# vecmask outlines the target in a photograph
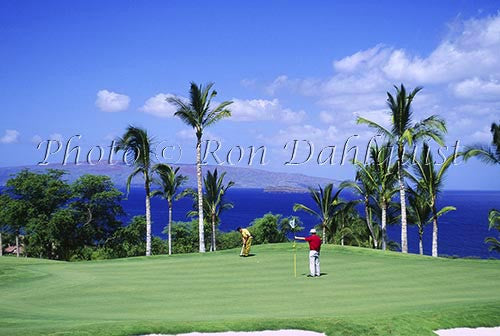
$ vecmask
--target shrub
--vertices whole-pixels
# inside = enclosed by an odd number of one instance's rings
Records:
[[[198,251],[198,220],[194,220],[190,222],[172,222],[172,253],[189,253]]]
[[[167,241],[155,236],[156,237],[152,237],[152,242],[151,240],[152,248],[152,254],[154,255],[167,254],[168,252],[168,248]]]
[[[233,231],[229,232],[218,232],[217,239],[217,247],[219,250],[230,249],[238,247],[242,245],[241,238],[239,232]]]
[[[292,232],[292,231],[289,225],[289,218],[282,218],[282,215],[278,214],[267,213],[263,217],[254,219],[251,226],[248,229],[254,238],[255,244],[287,242],[288,240],[287,234]],[[296,216],[295,219],[297,225],[294,231],[297,231],[302,229],[300,221]]]

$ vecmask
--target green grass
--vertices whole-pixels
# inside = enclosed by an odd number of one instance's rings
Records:
[[[156,332],[171,333],[199,331],[255,330],[293,328],[321,331],[331,335],[433,335],[433,329],[456,327],[500,326],[500,261],[486,260],[439,259],[349,247],[325,246],[321,257],[322,272],[328,273],[320,278],[305,278],[308,265],[306,245],[300,244],[298,250],[298,278],[293,278],[291,243],[253,247],[254,258],[238,258],[239,250],[220,251],[216,253],[145,257],[101,261],[70,263],[32,259],[0,258],[0,335],[133,335]]]

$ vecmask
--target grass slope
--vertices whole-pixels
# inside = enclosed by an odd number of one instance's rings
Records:
[[[500,262],[492,260],[450,260],[348,247],[326,246],[322,252],[321,261],[322,271],[328,273],[320,278],[306,278],[307,266],[307,251],[304,243],[298,246],[298,265],[299,277],[293,278],[291,244],[277,244],[253,247],[254,257],[238,258],[238,250],[221,251],[216,253],[129,258],[117,260],[71,263],[4,257],[0,258],[0,335],[132,335],[155,332],[172,333],[195,331],[255,330],[290,328],[316,330],[332,335],[432,335],[433,329],[464,326],[500,326]]]

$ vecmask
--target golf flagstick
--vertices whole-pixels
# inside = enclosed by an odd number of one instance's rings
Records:
[[[293,260],[293,265],[295,279],[297,277],[296,260],[296,246],[295,235],[294,235],[293,246],[294,253]],[[295,218],[292,218],[289,222],[289,224],[292,229],[293,232],[295,227]],[[293,233],[294,234],[294,231]]]
[[[293,243],[294,253],[294,276],[296,279],[297,275],[296,260],[296,245],[295,238]]]

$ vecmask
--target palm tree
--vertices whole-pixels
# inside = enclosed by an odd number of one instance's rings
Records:
[[[409,197],[409,208],[408,215],[410,223],[414,224],[418,227],[419,241],[419,254],[423,256],[423,239],[424,229],[427,224],[432,220],[432,212],[428,202],[420,193],[412,189],[409,189],[410,196]]]
[[[397,164],[401,209],[401,248],[403,253],[408,253],[407,230],[406,205],[405,186],[403,173],[404,167],[404,152],[407,145],[412,146],[412,143],[423,138],[431,138],[443,146],[443,135],[446,131],[445,121],[437,116],[433,115],[417,123],[413,123],[411,105],[416,95],[422,88],[418,87],[408,94],[403,84],[399,87],[395,86],[397,96],[393,96],[391,93],[387,92],[388,97],[387,102],[390,111],[392,127],[390,131],[377,123],[361,117],[357,118],[357,124],[366,124],[370,127],[374,128],[380,134],[387,138],[391,143],[397,147]]]
[[[410,222],[418,227],[419,239],[419,254],[423,256],[423,238],[424,230],[425,226],[434,220],[434,216],[432,213],[432,209],[427,200],[424,192],[414,190],[410,188],[409,205],[410,205],[408,213]],[[456,208],[451,206],[446,206],[436,213],[437,218],[450,211],[456,210]]]
[[[496,228],[500,233],[500,211],[494,209],[489,212],[489,229]],[[492,251],[500,252],[500,241],[497,239],[493,237],[488,237],[485,239],[485,243],[487,243],[492,244],[489,246],[489,250]]]
[[[492,139],[492,146],[484,146],[480,145],[468,146],[463,154],[464,159],[467,160],[472,157],[477,157],[485,163],[496,165],[500,164],[500,124],[492,123],[491,127]],[[500,232],[500,212],[495,209],[491,209],[489,213],[489,228],[497,228]],[[495,237],[487,237],[485,240],[486,243],[491,243],[490,250],[494,250],[500,252],[500,243]]]
[[[148,135],[146,130],[141,128],[131,126],[128,126],[124,135],[118,139],[117,144],[115,148],[115,152],[122,150],[128,155],[133,157],[133,164],[135,168],[129,176],[127,180],[127,196],[129,192],[131,183],[133,177],[139,174],[142,174],[144,179],[145,194],[146,222],[146,256],[151,255],[151,211],[150,200],[151,194],[150,190],[151,182],[151,168],[152,160],[151,156],[152,152],[151,146],[153,141]]]
[[[477,145],[467,146],[463,154],[464,160],[467,160],[472,157],[477,157],[484,162],[488,164],[500,164],[500,124],[492,123],[491,128],[492,138],[492,146]]]
[[[391,148],[389,143],[388,143],[379,148],[376,144],[370,148],[370,156],[372,161],[370,170],[366,170],[363,166],[358,164],[361,170],[364,170],[373,183],[378,202],[381,212],[382,246],[382,250],[386,250],[387,244],[387,233],[386,229],[387,225],[387,213],[388,207],[394,194],[397,190],[396,186],[398,177],[397,170],[397,164],[391,164]]]
[[[388,143],[379,148],[377,144],[370,147],[370,164],[365,165],[358,161],[354,161],[358,168],[357,174],[357,178],[360,184],[349,182],[345,183],[352,188],[356,188],[355,185],[358,185],[358,190],[365,190],[364,198],[365,208],[365,212],[369,214],[371,223],[371,209],[369,198],[373,198],[378,204],[380,210],[381,226],[382,231],[381,234],[382,239],[381,244],[382,250],[385,250],[387,245],[386,233],[387,219],[387,213],[388,207],[393,196],[396,191],[395,185],[397,181],[397,165],[391,163],[391,153],[390,146]],[[377,236],[372,224],[368,224],[373,239],[375,249],[378,245]],[[365,194],[368,189],[369,194]]]
[[[220,220],[220,213],[224,210],[233,208],[233,204],[228,202],[224,202],[224,197],[228,189],[234,185],[234,181],[229,181],[227,185],[224,185],[224,176],[227,174],[224,172],[219,176],[216,168],[213,174],[209,171],[207,171],[207,175],[204,181],[205,191],[205,195],[204,200],[205,204],[205,208],[210,216],[211,220],[212,233],[211,238],[211,250],[216,252],[216,226]]]
[[[7,207],[8,203],[9,205],[10,198],[5,194],[0,193],[0,256],[4,255],[3,254],[3,248],[2,233],[8,229],[8,223],[6,222],[6,218],[7,216],[3,213]]]
[[[216,90],[212,90],[213,83],[209,83],[204,87],[191,82],[190,93],[190,99],[187,101],[179,97],[166,98],[168,102],[173,104],[178,108],[174,115],[180,118],[183,122],[190,126],[195,130],[197,139],[196,150],[196,162],[198,197],[199,238],[199,252],[205,252],[204,229],[203,206],[202,176],[201,161],[201,142],[204,129],[214,124],[221,119],[230,116],[231,112],[227,108],[233,101],[225,101],[212,109],[210,105],[212,100],[217,94]]]
[[[320,185],[318,191],[309,187],[309,191],[312,198],[320,211],[313,210],[305,205],[297,203],[292,207],[294,211],[302,210],[316,217],[320,220],[322,229],[322,239],[323,243],[326,243],[326,230],[331,223],[333,216],[334,208],[338,202],[338,197],[341,190],[340,188],[333,196],[332,194],[333,184],[327,184],[324,190]]]
[[[172,253],[172,237],[171,233],[172,221],[172,214],[173,200],[178,190],[181,186],[189,177],[178,174],[180,167],[174,168],[167,164],[158,164],[153,166],[152,170],[157,174],[160,179],[155,182],[160,185],[161,189],[159,190],[154,190],[151,195],[153,196],[160,196],[167,200],[168,204],[168,252],[170,256]]]
[[[333,203],[332,214],[330,224],[327,228],[328,233],[327,236],[327,241],[336,241],[339,237],[341,246],[344,246],[345,238],[350,238],[356,242],[358,246],[362,245],[361,241],[363,237],[353,230],[352,227],[355,222],[362,220],[358,212],[356,211],[355,207],[360,201],[358,200],[346,201],[340,198],[335,199]]]
[[[378,244],[377,236],[372,223],[372,209],[370,205],[370,199],[373,198],[374,193],[373,184],[370,180],[368,176],[362,171],[358,170],[356,173],[356,181],[343,181],[339,186],[340,190],[341,189],[349,188],[355,193],[361,196],[363,200],[364,207],[365,213],[365,218],[366,224],[372,237],[373,243],[374,248],[377,248]]]
[[[445,207],[438,212],[436,205],[437,198],[442,189],[444,177],[445,173],[455,158],[455,156],[451,155],[445,159],[438,169],[435,166],[434,160],[428,144],[424,142],[421,154],[418,160],[415,160],[414,165],[414,176],[409,173],[408,174],[417,186],[419,193],[425,197],[432,211],[433,230],[432,247],[432,257],[438,257],[438,217],[447,212],[453,210],[457,210],[453,207]]]
[[[230,181],[226,186],[223,181],[226,174],[225,172],[218,176],[218,172],[216,168],[213,174],[208,170],[207,175],[204,180],[205,192],[203,199],[204,204],[203,205],[204,213],[210,214],[211,222],[211,251],[216,251],[216,228],[220,220],[220,215],[223,210],[227,210],[233,208],[233,204],[229,202],[224,202],[224,196],[228,189],[234,185],[234,181]],[[198,208],[198,198],[196,190],[189,188],[183,191],[179,196],[179,198],[187,196],[192,197],[194,204],[194,209]],[[192,210],[187,213],[188,218],[196,216],[198,212],[196,210]]]

